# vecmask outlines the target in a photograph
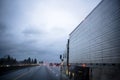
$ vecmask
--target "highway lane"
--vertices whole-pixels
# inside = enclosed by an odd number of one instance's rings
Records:
[[[9,72],[11,73],[1,76],[0,75],[0,80],[14,80],[12,79],[22,74],[23,73],[28,72],[30,70],[30,66],[29,68],[26,68],[14,71],[15,72]]]
[[[51,67],[44,65],[39,66],[31,67],[19,70],[17,70],[8,74],[1,76],[0,75],[0,80],[61,80],[60,69],[59,67]]]

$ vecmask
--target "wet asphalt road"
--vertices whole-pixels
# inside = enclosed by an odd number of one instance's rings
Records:
[[[62,79],[60,71],[60,68],[55,66],[52,67],[44,65],[40,65],[42,66],[38,66],[26,68],[18,70],[15,71],[5,75],[1,76],[0,75],[0,80],[61,80]]]

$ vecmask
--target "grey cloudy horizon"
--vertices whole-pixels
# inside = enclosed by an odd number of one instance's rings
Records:
[[[2,57],[6,55],[10,55],[20,60],[30,57],[32,58],[36,58],[40,61],[41,60],[51,62],[53,61],[57,62],[61,60],[59,60],[59,55],[64,53],[66,46],[67,40],[69,37],[69,35],[76,27],[97,5],[101,0],[0,0],[0,57]]]

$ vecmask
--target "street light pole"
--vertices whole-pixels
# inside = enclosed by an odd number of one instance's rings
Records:
[[[69,40],[68,38],[67,47],[67,65],[68,77],[69,75]]]

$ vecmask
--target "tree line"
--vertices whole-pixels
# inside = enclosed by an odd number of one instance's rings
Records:
[[[30,57],[27,59],[23,59],[25,60],[21,61],[21,63],[28,64],[37,64],[37,59],[31,59]]]
[[[0,58],[0,65],[11,65],[24,64],[37,64],[37,59],[34,59],[30,58],[30,57],[21,61],[17,61],[16,58],[14,58],[9,55],[6,56],[2,58]]]

